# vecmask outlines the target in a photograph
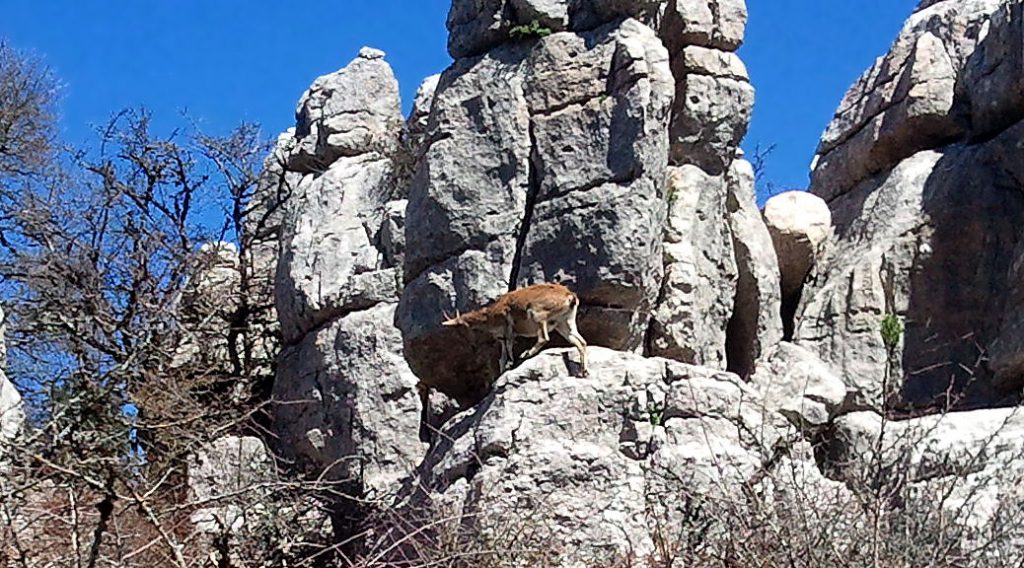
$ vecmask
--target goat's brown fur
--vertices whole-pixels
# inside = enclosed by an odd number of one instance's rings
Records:
[[[561,284],[543,283],[519,289],[505,294],[488,306],[445,320],[443,326],[464,326],[480,330],[502,341],[501,371],[505,371],[513,360],[512,346],[515,336],[536,337],[538,342],[524,355],[523,360],[536,355],[549,340],[549,332],[552,328],[568,340],[579,352],[582,376],[588,375],[586,343],[577,328],[576,321],[579,298],[570,290]]]

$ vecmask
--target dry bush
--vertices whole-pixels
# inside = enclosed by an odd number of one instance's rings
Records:
[[[495,512],[453,513],[448,508],[420,505],[416,510],[381,508],[366,519],[364,531],[355,536],[362,544],[344,566],[353,568],[424,568],[430,566],[453,568],[511,568],[525,566],[557,566],[565,551],[565,546],[556,535],[543,507],[537,507],[528,512],[505,513]],[[478,516],[487,515],[487,529],[482,529]]]
[[[650,520],[658,554],[637,565],[663,567],[690,566],[761,567],[987,567],[1024,565],[1024,497],[1017,490],[1024,480],[1024,443],[1001,455],[1004,464],[1017,463],[1017,467],[992,467],[979,471],[982,463],[1003,448],[997,448],[1001,428],[967,454],[928,463],[927,469],[910,461],[909,452],[925,443],[936,427],[909,428],[884,441],[881,436],[860,462],[842,465],[844,482],[823,478],[804,443],[802,455],[780,459],[729,497],[727,492],[694,493],[692,481],[675,479],[677,515],[657,515]],[[970,522],[978,513],[989,520],[980,524]],[[998,504],[993,505],[993,492],[998,493]]]
[[[926,468],[910,459],[910,450],[925,445],[945,416],[932,424],[918,428],[903,428],[894,436],[879,437],[855,463],[830,464],[823,452],[818,452],[798,434],[762,451],[766,467],[751,477],[723,463],[714,479],[682,479],[665,472],[649,472],[650,479],[660,479],[648,497],[648,532],[656,548],[650,555],[610,554],[602,561],[587,561],[586,565],[606,568],[753,567],[994,567],[1023,565],[1024,553],[1024,497],[1015,491],[1024,481],[1024,443],[1007,452],[1005,424],[966,453],[931,461]],[[451,514],[449,509],[384,510],[368,520],[358,553],[347,557],[342,566],[412,568],[432,566],[489,568],[580,565],[581,551],[568,549],[559,537],[553,514],[541,505],[513,512],[481,511],[470,514]],[[980,467],[998,451],[1007,463],[1020,463],[1019,468]],[[822,471],[841,466],[844,482],[822,476]],[[967,521],[981,512],[988,522],[978,525]],[[999,504],[993,505],[993,492],[998,493]]]
[[[52,74],[38,59],[16,51],[0,40],[0,182],[37,174],[44,169],[54,152],[54,136],[55,106],[57,95],[57,83]],[[5,183],[0,183],[0,189],[9,190]]]
[[[50,566],[323,566],[333,561],[329,545],[334,539],[328,507],[334,487],[319,481],[296,481],[287,476],[288,464],[270,459],[265,476],[250,483],[236,483],[218,494],[198,495],[190,480],[190,460],[227,435],[269,438],[265,408],[276,355],[277,331],[264,266],[256,265],[253,248],[273,239],[273,206],[256,192],[260,165],[268,149],[255,125],[243,125],[223,138],[206,136],[190,128],[157,136],[145,110],[116,113],[90,151],[62,151],[53,144],[52,80],[44,68],[0,46],[0,198],[0,296],[7,311],[7,374],[23,396],[29,418],[19,438],[4,445],[0,476],[0,565],[27,568]],[[230,239],[238,251],[228,280],[212,287],[202,284],[224,259],[200,245]]]

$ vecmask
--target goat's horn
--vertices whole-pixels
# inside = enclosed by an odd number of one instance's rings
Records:
[[[446,310],[442,310],[442,312],[443,316],[446,321],[452,319],[451,317]]]

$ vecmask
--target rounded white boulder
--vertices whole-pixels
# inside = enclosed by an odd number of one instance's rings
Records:
[[[765,204],[763,215],[777,253],[782,283],[782,290],[784,297],[790,297],[798,292],[821,251],[823,245],[832,234],[832,219],[831,212],[826,202],[816,195],[803,191],[788,191],[772,197]]]

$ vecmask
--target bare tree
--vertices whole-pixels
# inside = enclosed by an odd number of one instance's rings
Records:
[[[0,489],[11,543],[27,530],[25,511],[47,511],[48,519],[35,518],[31,541],[51,543],[37,552],[62,565],[93,566],[112,561],[119,565],[192,565],[198,550],[219,549],[226,560],[231,547],[225,539],[199,539],[188,514],[204,504],[188,491],[187,463],[213,440],[226,435],[258,433],[276,342],[271,298],[256,286],[267,267],[254,265],[248,250],[262,235],[267,204],[255,198],[261,161],[267,150],[257,126],[245,124],[221,138],[185,129],[156,136],[148,112],[128,109],[115,115],[89,151],[57,152],[42,125],[25,126],[16,150],[47,148],[54,156],[46,168],[31,155],[12,154],[7,179],[19,188],[0,197],[0,294],[8,308],[9,375],[29,401],[33,423],[12,454],[13,468]],[[228,497],[237,502],[271,507],[279,496],[290,508],[288,514],[278,511],[264,524],[249,522],[250,546],[269,559],[290,541],[286,532],[302,525],[288,519],[318,504],[301,496],[314,494],[303,485],[263,480]],[[23,565],[46,565],[41,555],[31,564],[27,552],[18,556]],[[74,527],[62,537],[50,533],[56,524]],[[67,556],[53,557],[54,550],[71,550]],[[27,94],[16,100],[45,101]],[[26,88],[44,84],[26,79]]]
[[[43,168],[51,156],[54,146],[54,130],[57,84],[49,70],[36,59],[19,53],[0,40],[0,179],[30,175]]]
[[[246,192],[234,184],[252,185],[256,173],[223,175],[204,153],[215,140],[203,137],[195,147],[177,142],[178,132],[162,138],[151,135],[149,115],[138,110],[119,113],[103,131],[95,155],[84,153],[69,157],[72,167],[31,182],[6,204],[5,218],[11,219],[0,260],[4,296],[12,307],[8,324],[14,378],[53,389],[95,393],[110,416],[120,416],[124,405],[133,404],[143,413],[156,411],[147,402],[153,381],[166,377],[187,329],[182,319],[183,300],[210,259],[200,251],[200,244],[234,237],[221,209]],[[248,372],[239,361],[231,368],[210,374],[209,381],[195,381],[193,388],[217,389],[219,381]],[[237,145],[248,142],[247,153],[263,152],[254,127],[244,126],[231,135]],[[46,368],[46,377],[25,378],[18,375]],[[47,398],[61,400],[60,392],[53,391]],[[56,448],[62,440],[51,440]]]

